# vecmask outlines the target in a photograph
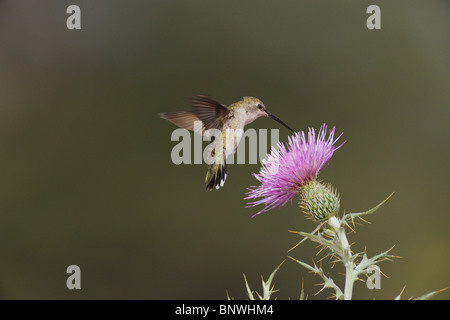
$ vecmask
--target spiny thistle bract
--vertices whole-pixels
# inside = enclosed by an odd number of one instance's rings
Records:
[[[316,180],[312,180],[302,185],[300,192],[300,200],[299,205],[307,216],[316,221],[323,221],[339,213],[340,203],[339,196],[336,194],[331,185],[326,185]]]

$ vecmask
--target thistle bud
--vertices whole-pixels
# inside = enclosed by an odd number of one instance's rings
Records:
[[[338,196],[330,185],[326,185],[316,180],[311,180],[303,185],[300,190],[300,200],[299,205],[307,216],[316,221],[323,221],[335,215],[339,212],[340,204],[339,196]]]

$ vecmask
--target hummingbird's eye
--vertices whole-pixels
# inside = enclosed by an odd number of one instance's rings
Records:
[[[257,107],[261,110],[263,110],[263,106],[260,104],[258,104]]]

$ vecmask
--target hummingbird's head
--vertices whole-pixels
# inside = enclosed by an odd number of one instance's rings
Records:
[[[258,118],[263,116],[268,117],[280,123],[287,128],[292,132],[295,133],[292,129],[279,119],[268,111],[262,101],[256,98],[252,97],[245,97],[240,101],[241,107],[245,108],[246,114],[246,125],[252,122]]]
[[[246,124],[248,124],[259,118],[263,116],[268,117],[268,115],[265,111],[266,109],[262,101],[256,98],[252,97],[245,97],[239,102],[241,109],[245,110],[246,120]]]

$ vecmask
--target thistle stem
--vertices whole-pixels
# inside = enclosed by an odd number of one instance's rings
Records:
[[[354,282],[353,271],[353,263],[346,263],[345,265],[346,271],[346,275],[344,293],[344,300],[351,300],[352,298],[353,286]]]
[[[343,249],[342,256],[342,261],[346,269],[345,283],[344,294],[344,300],[352,300],[353,285],[355,280],[354,275],[354,269],[353,256],[351,252],[349,243],[346,236],[345,229],[342,225],[339,219],[335,216],[329,218],[328,222],[335,230],[337,235],[336,239],[339,243],[339,246]]]

